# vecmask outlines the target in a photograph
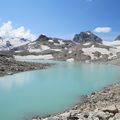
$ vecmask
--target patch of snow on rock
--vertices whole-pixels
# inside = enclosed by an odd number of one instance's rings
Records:
[[[50,49],[57,52],[61,52],[63,50],[59,49]]]
[[[90,55],[91,57],[91,59],[95,59],[96,58],[93,53],[97,51],[101,53],[102,54],[109,54],[109,51],[107,49],[94,47],[94,45],[93,45],[89,48],[82,48],[82,52],[83,51],[85,55]]]
[[[32,52],[30,53],[34,52],[38,53],[42,51],[39,49],[29,49],[29,52]]]
[[[90,45],[92,43],[88,42],[86,43],[82,44],[84,45]]]
[[[60,45],[58,43],[54,43],[55,47],[56,46]]]
[[[39,55],[35,56],[37,55],[33,55],[21,56],[15,56],[13,57],[17,60],[35,60],[35,59],[48,60],[53,59],[53,57],[50,53],[49,55]]]
[[[71,54],[73,52],[71,50],[67,53]]]
[[[74,58],[70,58],[70,59],[65,60],[68,62],[74,62]]]
[[[60,44],[60,45],[64,45],[65,44],[62,40],[58,40]]]
[[[113,41],[111,42],[107,41],[103,41],[104,46],[105,45],[112,46],[120,46],[120,41]]]
[[[41,45],[41,49],[43,50],[47,50],[51,48],[45,45]]]
[[[51,40],[48,40],[48,42],[53,43],[55,41]]]

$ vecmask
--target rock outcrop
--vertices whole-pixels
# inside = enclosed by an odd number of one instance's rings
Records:
[[[43,69],[48,67],[49,66],[51,65],[49,64],[45,63],[47,64],[36,63],[24,62],[20,61],[16,61],[10,52],[10,54],[9,54],[5,52],[2,53],[0,53],[0,67],[1,65],[0,70],[0,76],[6,75],[10,75],[15,73],[27,71],[32,70]]]
[[[44,42],[48,42],[49,39],[50,38],[44,35],[40,35],[38,39],[36,41]]]
[[[85,32],[81,32],[80,34],[76,34],[73,39],[73,41],[77,42],[78,43],[82,43],[91,42],[95,42],[102,43],[102,39],[97,36],[91,32],[89,31]]]

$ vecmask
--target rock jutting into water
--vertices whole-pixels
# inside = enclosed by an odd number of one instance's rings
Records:
[[[6,75],[10,75],[15,73],[27,71],[32,70],[43,69],[48,67],[49,66],[51,65],[46,63],[46,64],[41,63],[43,64],[39,63],[35,63],[27,62],[17,61],[12,57],[14,56],[7,54],[9,55],[4,54],[0,54],[0,67],[1,65],[0,70],[0,76]]]

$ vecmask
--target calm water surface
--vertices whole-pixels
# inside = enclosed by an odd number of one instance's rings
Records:
[[[120,68],[112,65],[94,64],[84,64],[74,63],[60,62],[56,62],[59,64],[48,69],[19,73],[14,75],[2,77],[0,79],[0,120],[23,120],[32,116],[37,115],[45,115],[63,111],[68,108],[72,106],[80,101],[80,95],[83,95],[88,94],[97,90],[99,90],[108,85],[114,83],[119,80],[120,76]],[[37,61],[35,62],[39,62],[41,61]]]

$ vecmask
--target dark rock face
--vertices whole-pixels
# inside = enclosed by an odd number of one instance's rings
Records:
[[[0,51],[0,57],[8,57],[9,59],[9,57],[13,58],[14,52],[15,51],[9,50],[7,51]]]
[[[40,35],[38,39],[35,41],[45,42],[49,40],[49,38],[48,37],[44,35]]]
[[[116,37],[118,38],[115,39],[116,42],[116,40],[120,40],[120,35]]]
[[[13,45],[9,42],[11,41],[6,41],[6,47],[8,47],[8,48],[12,46]]]
[[[75,45],[75,43],[71,40],[66,40],[58,38],[54,38],[48,37],[44,35],[40,35],[38,39],[34,41],[27,44],[26,46],[29,46],[27,47],[25,47],[25,45],[24,44],[24,49],[25,48],[27,49],[26,50],[31,48],[34,49],[42,49],[41,46],[42,45],[48,46],[50,49],[59,49],[63,50],[64,49],[69,48]],[[19,51],[19,48],[18,49]]]
[[[96,56],[98,59],[101,55],[101,53],[97,51],[93,53],[95,57]]]
[[[3,39],[4,38],[0,37],[0,41],[3,41]]]
[[[23,38],[22,38],[19,40],[25,42],[30,41],[30,40]]]
[[[102,43],[102,39],[97,36],[91,32],[89,31],[85,32],[81,32],[80,34],[76,34],[73,39],[73,41],[80,43],[93,42],[95,42]]]
[[[28,44],[27,44],[25,45],[24,45],[12,48],[11,50],[15,51],[19,51],[24,52],[22,51],[27,51],[28,48]]]

